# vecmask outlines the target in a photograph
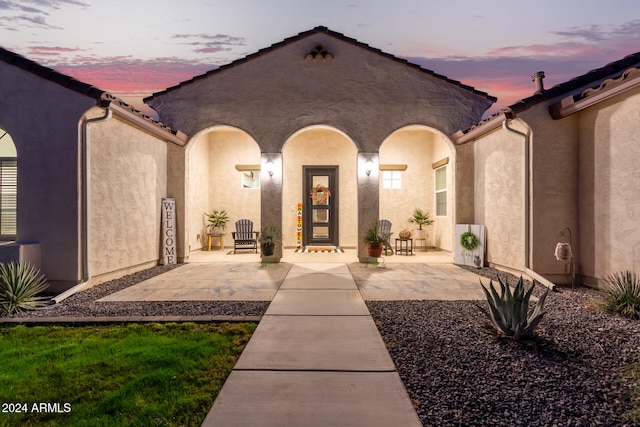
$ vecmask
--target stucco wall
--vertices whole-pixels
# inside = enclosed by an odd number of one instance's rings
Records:
[[[578,244],[578,137],[576,117],[571,116],[562,120],[552,120],[549,116],[547,104],[542,104],[528,110],[520,115],[521,119],[527,122],[531,129],[531,183],[531,268],[556,283],[571,283],[568,264],[556,260],[554,255],[556,244],[560,241],[569,241],[561,236],[561,231],[568,227],[571,231],[573,238],[574,262],[579,263],[580,255]]]
[[[324,128],[311,128],[296,134],[288,141],[283,150],[283,246],[295,247],[296,227],[296,212],[298,203],[303,202],[302,197],[310,197],[303,193],[303,166],[337,165],[339,169],[338,175],[339,181],[339,244],[343,247],[356,247],[358,243],[357,220],[357,151],[355,145],[345,136],[335,130]]]
[[[341,130],[352,137],[360,152],[377,152],[380,144],[394,130],[409,124],[422,124],[436,128],[448,135],[459,129],[466,129],[478,120],[491,102],[484,97],[367,49],[323,33],[316,33],[262,54],[193,82],[150,99],[149,104],[159,112],[162,121],[191,135],[216,124],[231,125],[245,130],[254,137],[264,152],[279,152],[287,139],[299,129],[318,124],[325,124]],[[333,60],[305,60],[305,55],[320,44],[333,55]]]
[[[78,195],[79,159],[78,152],[80,127],[79,123],[83,113],[95,104],[95,100],[70,90],[16,67],[0,61],[0,126],[11,134],[16,146],[18,155],[18,199],[17,242],[40,242],[42,271],[49,280],[71,284],[79,281],[81,275],[79,259],[79,210]]]
[[[225,233],[224,242],[226,247],[233,247],[232,232],[236,230],[234,225],[237,220],[245,218],[253,221],[255,231],[260,231],[260,189],[241,189],[241,172],[236,169],[236,165],[260,165],[260,151],[254,140],[246,133],[241,130],[228,127],[212,128],[201,135],[189,153],[189,191],[191,195],[190,212],[190,225],[188,237],[192,251],[207,246],[206,229],[207,222],[204,213],[209,213],[215,209],[225,209],[229,217]],[[219,241],[215,238],[212,242],[212,249],[219,248]],[[200,233],[201,239],[196,238]]]
[[[161,199],[166,196],[167,168],[167,144],[113,116],[110,120],[92,125],[90,148],[90,222],[91,226],[90,257],[90,267],[92,277],[103,275],[136,266],[157,263],[160,255]]]
[[[405,228],[411,230],[416,229],[417,225],[407,222],[416,208],[427,211],[435,222],[429,226],[422,226],[426,233],[426,245],[451,250],[452,230],[451,222],[453,207],[451,203],[453,191],[451,163],[447,165],[448,207],[446,216],[436,216],[435,201],[435,174],[432,164],[446,157],[452,158],[451,150],[443,140],[441,135],[427,128],[415,127],[410,127],[393,132],[380,148],[380,165],[395,164],[407,165],[407,169],[402,172],[402,189],[384,189],[382,183],[382,170],[380,174],[380,218],[389,219],[392,223],[393,238],[397,238],[400,231]]]
[[[640,271],[640,168],[637,163],[640,158],[640,90],[636,89],[583,111],[579,115],[580,149],[579,155],[580,161],[580,238],[581,268],[586,281],[593,285],[613,272],[624,270]]]
[[[524,149],[522,138],[499,129],[474,142],[474,223],[485,225],[487,236],[486,245],[487,249],[486,261],[495,265],[522,271],[524,267],[524,201],[523,197]],[[527,128],[516,121],[511,125],[522,132]]]
[[[209,190],[211,184],[210,179],[211,168],[210,161],[210,154],[211,146],[208,133],[195,138],[189,143],[188,152],[188,166],[186,170],[186,177],[188,200],[187,207],[186,230],[187,246],[188,252],[193,250],[200,249],[207,243],[206,232],[207,234],[205,213],[209,212],[210,205],[209,201],[210,197]],[[219,185],[227,185],[220,182]]]

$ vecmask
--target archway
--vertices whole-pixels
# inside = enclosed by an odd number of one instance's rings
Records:
[[[0,127],[0,240],[14,240],[17,233],[17,177],[18,173],[17,164],[17,152],[15,144],[10,134]]]
[[[216,209],[226,211],[229,218],[224,237],[225,246],[229,244],[235,221],[245,218],[252,220],[254,224],[254,230],[260,230],[260,212],[261,208],[260,187],[260,169],[261,153],[255,139],[245,131],[231,126],[214,126],[195,135],[188,144],[185,157],[186,215],[187,219],[186,230],[188,252],[207,247],[207,227],[206,214]],[[218,241],[212,243],[217,245]]]
[[[408,220],[416,208],[428,212],[434,223],[425,228],[425,245],[452,252],[455,217],[455,149],[448,137],[439,131],[423,125],[411,125],[396,130],[386,138],[380,148],[380,193],[379,216],[392,222],[395,237],[404,228],[418,228]]]
[[[357,160],[357,148],[352,139],[342,131],[326,125],[317,125],[301,129],[289,137],[282,150],[283,164],[283,225],[283,247],[293,248],[298,244],[298,235],[297,212],[299,203],[304,204],[303,217],[303,228],[305,232],[300,243],[322,246],[337,246],[354,248],[358,245]],[[317,185],[327,187],[332,196],[321,202],[322,197],[316,194],[317,202],[311,199],[311,188]],[[317,209],[326,207],[333,210]]]

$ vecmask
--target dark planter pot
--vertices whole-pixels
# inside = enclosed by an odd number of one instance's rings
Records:
[[[266,256],[271,256],[274,254],[274,250],[275,246],[274,244],[261,244],[261,250],[263,255]]]
[[[368,256],[370,257],[377,258],[381,256],[383,248],[383,245],[380,243],[368,243],[366,247]]]

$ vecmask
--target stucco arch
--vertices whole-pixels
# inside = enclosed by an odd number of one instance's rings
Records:
[[[303,166],[320,166],[325,165],[338,166],[339,172],[339,244],[343,247],[357,247],[357,239],[358,208],[357,199],[357,161],[358,147],[351,137],[343,131],[332,126],[319,124],[307,126],[296,131],[286,140],[282,149],[283,171],[282,212],[283,247],[291,247],[296,245],[296,220],[297,204],[303,202],[303,198],[308,196],[303,189]]]
[[[449,251],[453,251],[453,237],[456,220],[456,149],[449,137],[435,128],[423,125],[413,124],[397,129],[386,137],[380,147],[380,197],[379,208],[380,218],[389,219],[393,224],[393,230],[395,235],[404,228],[412,229],[416,226],[407,221],[416,207],[429,212],[434,224],[425,228],[427,234],[426,245]],[[435,198],[435,173],[434,164],[442,164],[446,166],[447,186],[447,200],[446,215],[437,216]],[[385,189],[382,182],[385,169],[401,170],[402,189]]]
[[[199,132],[189,140],[184,150],[185,214],[186,221],[185,226],[186,247],[188,252],[206,247],[207,243],[207,223],[205,214],[215,209],[225,209],[230,219],[226,229],[225,243],[229,244],[235,221],[242,218],[252,219],[256,230],[260,229],[260,209],[261,203],[260,188],[243,188],[241,184],[241,174],[246,173],[258,174],[257,181],[258,183],[261,158],[260,149],[255,139],[243,129],[226,125],[216,125]]]

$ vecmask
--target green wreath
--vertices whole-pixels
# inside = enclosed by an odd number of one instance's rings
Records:
[[[473,232],[469,231],[466,232],[465,232],[461,235],[460,242],[461,246],[467,250],[472,251],[477,248],[479,242],[478,238]]]

